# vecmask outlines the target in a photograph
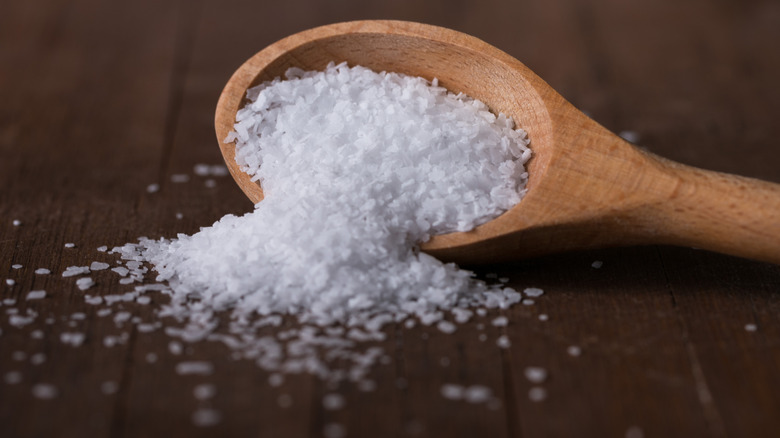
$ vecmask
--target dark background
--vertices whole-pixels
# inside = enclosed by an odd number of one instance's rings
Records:
[[[98,318],[71,280],[59,277],[65,267],[112,259],[94,248],[124,244],[141,236],[157,237],[194,232],[225,214],[251,211],[251,204],[228,177],[210,189],[192,171],[194,164],[221,162],[212,124],[217,97],[233,70],[264,46],[295,32],[330,22],[375,18],[412,20],[445,26],[476,36],[520,59],[573,104],[613,131],[634,130],[649,151],[687,164],[780,182],[780,52],[780,3],[776,1],[674,1],[606,0],[595,1],[401,0],[172,1],[0,0],[0,279],[16,279],[15,287],[0,283],[0,298],[17,298],[17,309],[34,309],[42,316],[21,330],[8,324],[8,305],[0,306],[0,374],[22,372],[20,384],[0,383],[0,437],[247,436],[272,437],[322,436],[324,424],[342,423],[351,437],[504,437],[581,436],[624,437],[716,436],[751,437],[780,435],[780,267],[691,249],[664,247],[623,248],[562,255],[478,269],[508,277],[515,288],[540,287],[547,293],[534,304],[508,310],[510,350],[479,342],[473,323],[448,336],[431,329],[395,330],[383,345],[394,359],[373,369],[377,390],[363,393],[347,383],[334,390],[346,396],[346,408],[328,412],[320,401],[331,390],[310,376],[289,376],[281,388],[269,387],[267,374],[250,363],[230,360],[228,350],[212,343],[194,344],[185,354],[189,360],[209,360],[217,367],[214,376],[177,376],[165,333],[140,334],[133,330],[127,343],[106,349],[102,338],[119,332],[111,320]],[[447,383],[486,384],[502,399],[498,409],[447,400],[438,391]],[[201,403],[191,395],[194,385],[213,382],[219,391],[208,405],[223,413],[222,423],[210,428],[196,428],[189,417]],[[523,369],[530,364],[548,369],[547,400],[532,403]],[[125,291],[107,271],[89,293],[99,295]],[[41,381],[56,385],[60,395],[51,401],[33,398],[30,387]],[[60,332],[86,332],[85,344],[74,348],[59,341]],[[47,289],[47,299],[27,303],[23,297],[32,289]],[[103,381],[119,382],[118,392],[106,396],[99,388]],[[276,399],[283,393],[292,396],[294,406],[280,409]],[[126,305],[133,314],[149,318],[149,306]],[[190,183],[171,184],[171,174],[191,174]],[[87,315],[72,328],[65,319],[75,311]],[[570,344],[582,347],[580,358],[565,353]],[[28,358],[43,352],[47,361],[35,365]],[[159,194],[145,192],[151,182],[162,185]],[[50,268],[52,275],[34,275],[38,267]],[[155,364],[145,362],[150,351],[160,356]],[[32,330],[43,330],[44,339],[31,339]],[[590,267],[593,260],[604,261],[601,270]]]

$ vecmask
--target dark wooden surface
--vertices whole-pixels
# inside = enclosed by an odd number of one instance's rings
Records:
[[[98,318],[72,280],[59,277],[65,267],[114,258],[96,251],[97,246],[123,244],[143,235],[157,237],[194,232],[225,214],[249,212],[251,206],[231,180],[222,178],[210,189],[199,176],[184,184],[170,183],[171,174],[190,173],[196,163],[219,163],[220,157],[211,124],[218,94],[234,69],[255,52],[285,35],[321,24],[352,19],[395,18],[444,25],[479,37],[519,58],[577,106],[613,131],[634,130],[641,135],[640,144],[653,152],[687,164],[780,182],[780,51],[780,3],[773,1],[500,1],[340,0],[236,1],[158,1],[0,1],[0,280],[0,298],[17,300],[0,307],[0,437],[256,436],[261,437],[322,437],[325,424],[341,423],[350,437],[545,437],[552,436],[635,437],[707,436],[756,437],[780,436],[780,267],[690,249],[661,247],[627,248],[563,255],[477,270],[509,277],[512,287],[542,287],[547,293],[533,306],[518,306],[506,312],[511,349],[503,350],[479,340],[475,322],[448,336],[433,329],[392,330],[384,346],[393,359],[371,370],[379,387],[368,393],[346,383],[334,389],[309,376],[290,376],[280,388],[270,387],[267,374],[248,361],[233,361],[226,348],[210,343],[193,343],[181,357],[170,354],[166,334],[117,328],[110,318]],[[487,384],[502,400],[498,406],[451,401],[439,395],[442,383]],[[523,369],[531,364],[549,370],[544,402],[530,402]],[[181,359],[212,361],[216,370],[212,376],[179,376],[173,369]],[[192,411],[205,405],[223,413],[217,426],[201,428],[192,425]],[[126,291],[109,272],[99,272],[92,293],[98,295]],[[37,311],[36,322],[18,329],[9,324],[8,308]],[[204,403],[193,398],[193,386],[209,382],[218,387],[216,397]],[[345,395],[346,407],[333,411],[322,408],[322,395],[335,391]],[[54,384],[59,396],[49,401],[34,397],[31,388],[38,383]],[[60,342],[61,332],[86,332],[85,344],[76,348]],[[129,334],[128,342],[109,348],[102,345],[105,335]],[[148,321],[152,306],[126,304],[125,309]],[[26,302],[28,290],[47,289],[47,299]],[[103,394],[100,384],[117,381],[117,393]],[[276,402],[283,393],[294,402],[284,409]],[[566,354],[570,345],[582,347],[581,357]],[[150,182],[162,185],[159,194],[145,192]],[[12,385],[5,377],[17,371],[22,381]],[[52,275],[34,275],[35,268],[51,268]],[[68,320],[75,312],[84,312],[86,320]],[[159,356],[155,364],[145,360],[149,352]],[[604,261],[601,270],[590,267],[593,260]],[[41,352],[46,361],[30,361]]]

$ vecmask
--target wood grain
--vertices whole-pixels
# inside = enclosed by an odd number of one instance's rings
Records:
[[[511,322],[505,329],[468,323],[451,336],[427,328],[394,328],[382,345],[392,358],[371,371],[379,386],[369,393],[347,384],[333,389],[308,376],[288,376],[280,388],[268,385],[268,375],[250,362],[231,360],[228,349],[212,343],[195,343],[178,356],[169,351],[170,338],[161,331],[142,333],[97,314],[71,280],[58,276],[67,266],[114,260],[95,248],[123,244],[143,235],[157,237],[194,232],[225,214],[249,212],[251,204],[230,178],[216,178],[213,189],[191,171],[196,164],[222,161],[213,134],[214,109],[222,87],[241,64],[260,49],[288,35],[320,25],[354,19],[398,19],[430,23],[472,34],[520,60],[563,96],[610,131],[636,130],[650,152],[693,166],[780,182],[777,117],[780,113],[780,60],[774,47],[780,38],[780,8],[775,1],[719,2],[648,2],[553,0],[544,2],[342,1],[245,2],[236,0],[105,2],[44,0],[0,3],[0,280],[15,279],[13,288],[0,282],[0,299],[16,299],[16,305],[0,304],[0,437],[245,436],[321,437],[326,424],[343,424],[349,437],[568,436],[624,436],[631,427],[639,427],[646,436],[777,437],[780,384],[780,267],[699,250],[662,246],[615,248],[533,258],[521,262],[480,266],[477,275],[497,274],[515,288],[540,287],[546,291],[532,306],[518,306],[504,312]],[[446,400],[438,393],[444,383],[481,384],[490,387],[502,402],[493,408]],[[541,366],[549,371],[544,402],[529,401],[525,366]],[[181,360],[207,360],[216,366],[212,376],[179,376],[174,369]],[[195,427],[190,416],[204,405],[221,411],[224,419],[212,428]],[[109,272],[101,272],[89,293],[103,295],[126,291]],[[9,308],[37,310],[40,317],[20,329],[9,324]],[[334,392],[344,395],[347,407],[336,412],[323,409],[322,396]],[[217,395],[205,403],[193,398],[193,388],[202,382],[216,385]],[[50,382],[60,393],[52,401],[34,398],[32,386]],[[75,348],[60,342],[60,334],[73,331],[86,333],[84,345]],[[147,321],[160,297],[150,306],[127,303],[124,309]],[[505,351],[494,346],[497,334],[505,332],[513,345]],[[103,339],[127,332],[127,342],[108,348]],[[25,301],[27,291],[45,288],[45,300]],[[173,174],[190,174],[189,183],[171,183]],[[118,383],[113,395],[100,391],[104,382]],[[8,372],[20,372],[21,383],[7,383]],[[289,395],[293,405],[282,409],[277,400]],[[577,358],[566,353],[573,344],[583,349]],[[33,274],[39,267],[51,268],[51,276]],[[150,183],[160,183],[159,193],[145,192]],[[36,364],[30,358],[42,352],[46,361]],[[71,320],[73,313],[84,313],[85,320]]]

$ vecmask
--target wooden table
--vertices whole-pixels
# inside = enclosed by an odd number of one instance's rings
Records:
[[[692,165],[780,182],[780,52],[780,3],[771,1],[709,2],[703,0],[650,2],[553,0],[544,2],[307,0],[270,2],[141,0],[126,2],[39,0],[0,4],[0,279],[15,279],[15,286],[0,283],[0,437],[258,436],[262,437],[337,436],[340,430],[352,437],[553,437],[779,436],[780,425],[780,267],[691,249],[660,247],[609,249],[478,268],[476,272],[509,277],[511,287],[541,287],[546,293],[532,306],[517,306],[507,311],[510,349],[479,341],[476,321],[448,336],[432,328],[394,329],[382,345],[391,357],[370,372],[379,385],[371,392],[346,383],[332,389],[308,375],[288,376],[280,387],[271,387],[267,374],[249,361],[232,360],[226,347],[205,341],[186,346],[181,356],[172,353],[164,330],[141,333],[133,323],[118,329],[112,318],[100,318],[71,278],[60,277],[66,267],[116,259],[96,249],[132,241],[141,236],[157,237],[194,232],[227,213],[242,214],[252,208],[230,178],[216,178],[213,189],[192,171],[196,163],[218,164],[221,160],[211,125],[218,94],[234,69],[255,52],[283,36],[321,24],[352,19],[389,18],[428,22],[473,34],[517,57],[593,118],[614,131],[636,131],[641,145],[660,155]],[[448,400],[439,393],[444,383],[487,385],[501,401],[491,405]],[[531,401],[525,367],[540,366],[548,371],[545,400]],[[90,295],[116,294],[127,290],[108,271],[95,273]],[[174,366],[183,360],[204,360],[215,364],[212,376],[178,375]],[[191,414],[203,406],[221,412],[221,421],[211,427],[194,426]],[[345,396],[345,408],[330,411],[322,406],[323,395],[335,392]],[[194,398],[192,388],[201,383],[215,384],[217,395],[205,401]],[[154,305],[124,304],[132,315],[149,320]],[[80,347],[61,341],[62,333],[85,333]],[[30,310],[39,316],[19,328],[10,322]],[[25,300],[30,290],[47,290],[45,299]],[[116,346],[105,346],[105,338],[124,334]],[[191,175],[188,183],[172,183],[175,174]],[[152,182],[161,185],[157,194],[145,190]],[[579,356],[569,354],[570,345],[582,348]],[[50,275],[34,274],[39,267],[52,270]],[[293,404],[280,407],[280,395]]]

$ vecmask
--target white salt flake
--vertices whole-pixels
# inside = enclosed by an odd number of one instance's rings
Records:
[[[545,292],[541,289],[537,288],[525,288],[523,292],[526,296],[533,298],[540,297]]]
[[[84,278],[79,278],[76,282],[77,287],[81,290],[86,290],[90,288],[95,284],[94,280],[90,277],[82,277]]]
[[[106,395],[110,395],[114,394],[118,391],[119,387],[118,383],[114,381],[106,381],[101,384],[101,392]]]
[[[497,339],[496,344],[498,347],[503,348],[505,349],[510,347],[511,346],[511,342],[507,336],[506,335],[502,335]]]
[[[192,422],[195,426],[200,427],[207,427],[214,426],[220,423],[222,419],[222,414],[218,411],[214,409],[208,408],[200,408],[193,412],[192,417]]]
[[[31,364],[36,365],[38,365],[43,364],[46,360],[46,355],[43,353],[36,353],[31,356],[30,359]]]
[[[538,319],[541,321],[547,321],[549,320],[549,316],[546,314],[543,313],[538,315]]]
[[[216,394],[216,386],[212,384],[198,384],[193,390],[193,394],[196,399],[202,401],[207,400],[213,398]]]
[[[75,243],[72,243],[68,242],[70,243],[65,243],[64,246],[66,248],[73,248],[75,247]]]
[[[160,189],[160,185],[156,183],[151,183],[153,184],[150,184],[146,187],[146,191],[149,193],[155,193],[159,191]]]
[[[568,347],[567,348],[567,352],[570,356],[575,357],[577,357],[581,355],[582,351],[580,347],[578,346],[573,345]]]
[[[13,279],[6,279],[5,282],[8,286],[14,286],[16,283],[17,282]]]
[[[108,269],[111,266],[107,263],[93,261],[89,267],[90,271],[96,271]]]
[[[753,323],[747,323],[749,324],[745,324],[744,329],[749,332],[755,332],[757,329],[757,325]]]
[[[595,269],[599,269],[603,266],[603,262],[598,260],[596,260],[590,265]]]
[[[54,385],[42,383],[39,383],[32,386],[32,395],[37,398],[43,400],[48,400],[56,398],[59,394],[58,389]]]
[[[200,361],[189,361],[187,362],[181,362],[176,365],[176,370],[177,374],[182,375],[211,375],[213,372],[213,366],[210,362]]]
[[[444,384],[441,388],[441,393],[443,397],[452,400],[459,400],[463,398],[465,389],[462,385],[454,384]]]
[[[172,174],[170,180],[174,183],[184,183],[189,182],[190,178],[189,175],[185,174]]]
[[[499,316],[492,320],[491,324],[494,326],[499,327],[507,326],[508,324],[508,318],[504,316]]]
[[[66,268],[66,270],[62,273],[62,277],[69,277],[79,275],[86,274],[90,272],[89,267],[85,266],[70,266]]]
[[[524,374],[527,379],[532,383],[538,383],[536,384],[543,383],[547,378],[547,373],[546,369],[540,367],[530,366],[524,369]]]
[[[97,248],[97,251],[102,252],[106,252],[108,251],[108,247],[104,245]]]
[[[34,271],[34,273],[40,275],[47,275],[51,273],[52,272],[48,269],[44,268],[39,268]]]
[[[26,300],[37,300],[42,299],[46,297],[46,291],[42,290],[35,290],[29,292],[26,297]]]
[[[448,321],[441,321],[437,324],[437,328],[442,332],[450,334],[456,332],[456,325]]]
[[[13,264],[11,267],[16,270],[20,269],[24,266],[20,264]]]
[[[19,226],[23,223],[20,220],[16,219],[12,221],[12,225],[15,226]]]
[[[344,397],[339,394],[334,393],[330,394],[326,394],[323,398],[323,407],[327,410],[338,410],[343,408],[345,404]]]
[[[77,347],[83,344],[85,337],[85,333],[73,332],[64,332],[60,334],[60,339],[62,343]]]
[[[539,402],[544,401],[547,397],[547,390],[542,387],[537,386],[531,388],[528,393],[529,400],[535,402]]]
[[[4,381],[6,384],[13,385],[21,383],[23,377],[21,372],[17,371],[10,371],[4,374]]]

